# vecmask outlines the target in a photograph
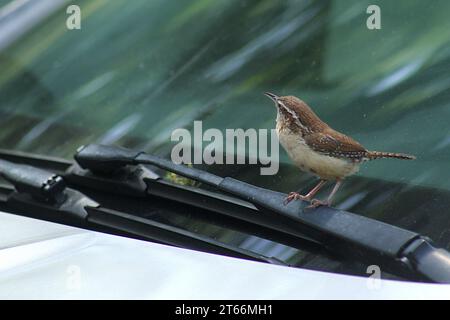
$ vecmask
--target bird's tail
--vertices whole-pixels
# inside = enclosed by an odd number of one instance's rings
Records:
[[[393,158],[405,160],[413,160],[417,158],[415,156],[401,153],[382,152],[376,151],[368,151],[367,154],[367,158],[370,160],[381,158]]]

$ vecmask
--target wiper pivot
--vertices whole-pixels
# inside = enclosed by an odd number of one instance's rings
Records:
[[[180,174],[188,178],[216,187],[224,180],[222,178],[207,172],[184,166],[176,165],[171,161],[144,153],[145,152],[138,152],[119,147],[113,147],[104,145],[92,144],[78,148],[75,159],[82,168],[90,170],[94,172],[107,173],[117,170],[127,165],[147,164],[156,166],[162,169],[177,173],[181,168],[182,172]]]

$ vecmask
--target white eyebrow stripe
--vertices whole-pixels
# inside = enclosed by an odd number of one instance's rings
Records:
[[[294,111],[289,108],[282,102],[278,100],[277,99],[277,103],[278,103],[288,112],[293,116],[296,121],[297,124],[303,129],[309,131],[305,126],[300,120],[298,116]]]

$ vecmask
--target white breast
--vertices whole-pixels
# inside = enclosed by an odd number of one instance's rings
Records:
[[[342,179],[357,172],[360,164],[349,161],[324,155],[314,151],[306,145],[301,135],[292,133],[288,128],[282,128],[277,124],[277,131],[279,140],[281,144],[287,152],[292,161],[302,170],[316,175],[323,179],[330,180]]]

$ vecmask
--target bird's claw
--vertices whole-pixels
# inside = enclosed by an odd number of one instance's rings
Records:
[[[316,208],[320,206],[330,206],[330,201],[328,200],[311,199],[311,197],[302,195],[297,192],[290,192],[284,201],[284,205],[288,205],[291,201],[296,200],[310,201],[310,205],[304,208],[307,209],[311,209]]]
[[[317,199],[313,199],[312,201],[311,199],[311,203],[310,205],[306,207],[306,209],[310,209],[319,207],[320,206],[330,206],[330,203],[327,201],[325,201]]]
[[[302,195],[297,192],[290,192],[287,197],[286,197],[284,201],[284,205],[286,205],[290,203],[291,201],[296,200],[300,200],[309,201],[310,199],[311,198]]]

